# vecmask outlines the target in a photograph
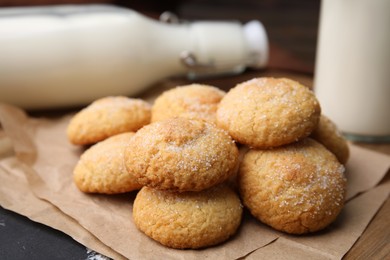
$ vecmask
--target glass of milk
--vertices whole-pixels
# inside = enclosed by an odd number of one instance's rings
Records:
[[[319,35],[317,50],[315,75],[314,80],[314,90],[321,104],[323,113],[334,121],[347,138],[356,141],[381,142],[390,142],[390,1],[378,0],[323,0],[321,5]]]

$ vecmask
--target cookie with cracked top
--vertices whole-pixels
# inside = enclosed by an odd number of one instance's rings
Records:
[[[190,249],[202,248],[215,245],[223,242],[229,239],[237,230],[241,222],[243,209],[238,195],[230,188],[226,185],[220,185],[198,192],[188,192],[178,193],[167,191],[159,190],[147,187],[143,187],[136,196],[133,207],[133,217],[135,225],[148,236],[162,244],[168,247],[180,249]]]
[[[308,136],[317,126],[320,117],[321,111],[319,103],[312,91],[298,82],[287,78],[256,78],[239,84],[228,92],[224,97],[219,104],[217,112],[217,125],[227,130],[232,137],[238,142],[254,148],[271,148],[291,143],[302,139]]]
[[[140,99],[130,98],[122,96],[110,96],[96,100],[73,116],[68,125],[67,130],[67,135],[70,142],[77,145],[88,145],[96,143],[114,135],[125,132],[137,131],[140,128],[150,122],[151,114],[151,106],[146,102]]]
[[[225,92],[213,86],[200,84],[193,84],[189,85],[181,86],[163,92],[155,101],[152,108],[152,122],[163,120],[174,117],[181,117],[202,119],[214,123],[216,122],[216,112],[218,104],[225,94]]]
[[[217,127],[213,124],[202,120],[182,118],[172,118],[166,120],[154,122],[144,127],[138,131],[130,141],[128,147],[125,151],[125,163],[128,171],[138,178],[138,182],[143,185],[160,189],[183,192],[184,191],[199,191],[220,183],[226,180],[235,173],[239,155],[238,149],[235,143],[226,131]]]
[[[316,129],[311,133],[310,137],[316,140],[322,144],[333,153],[335,154],[338,159],[342,164],[346,164],[348,160],[349,156],[349,149],[348,144],[346,140],[338,129],[335,123],[322,114],[319,123]]]
[[[278,230],[293,234],[302,234],[317,231],[323,229],[335,220],[343,208],[346,191],[346,179],[344,175],[344,167],[331,152],[313,139],[307,138],[299,142],[277,148],[264,150],[250,150],[245,156],[240,166],[238,178],[239,188],[243,203],[258,220]]]
[[[114,194],[128,192],[139,189],[143,186],[137,182],[135,177],[130,173],[126,169],[123,156],[125,148],[134,134],[133,132],[126,132],[108,138],[103,141],[97,143],[85,151],[81,156],[73,171],[73,178],[76,185],[81,191],[88,193],[93,193]]]

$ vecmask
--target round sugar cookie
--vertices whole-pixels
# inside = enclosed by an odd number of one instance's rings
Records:
[[[243,203],[257,219],[277,230],[293,234],[300,234],[318,231],[324,228],[334,221],[343,208],[346,191],[346,179],[344,175],[344,166],[340,164],[335,156],[321,144],[307,137],[302,141],[274,149],[264,150],[251,150],[245,156],[239,170],[239,189]]]
[[[120,133],[127,132],[136,131],[143,126],[150,122],[151,114],[151,106],[146,102],[140,99],[129,98],[122,96],[112,96],[99,99],[95,101],[88,106],[77,113],[71,120],[67,128],[67,136],[71,143],[78,145],[86,145],[95,143],[103,140],[109,137]]]
[[[163,120],[174,117],[180,117],[204,119],[205,120],[214,123],[216,122],[216,112],[218,104],[225,94],[225,92],[213,86],[197,84],[190,84],[192,85],[181,86],[168,90],[163,93],[156,99],[152,109],[152,122]]]
[[[234,174],[238,160],[239,153],[236,145],[226,131],[218,128],[213,124],[202,120],[182,118],[173,118],[155,122],[144,127],[138,131],[130,141],[129,145],[125,152],[125,163],[128,170],[137,177],[140,184],[154,188],[177,191],[199,191],[210,187],[224,181],[230,176]]]
[[[268,148],[275,147],[291,143],[307,137],[317,126],[320,116],[321,111],[319,103],[313,92],[306,87],[295,81],[284,78],[256,78],[239,84],[228,92],[220,102],[217,112],[217,123],[221,128],[226,129],[235,140],[254,148]]]
[[[319,123],[316,129],[312,132],[313,133],[309,136],[322,144],[335,155],[342,164],[346,164],[348,160],[349,156],[349,149],[348,144],[346,140],[342,135],[338,129],[334,122],[333,122],[326,116],[322,115],[320,119]]]
[[[83,153],[80,158],[74,169],[73,175],[76,186],[82,191],[88,193],[98,193],[111,194],[128,192],[140,189],[142,186],[138,183],[133,175],[126,170],[123,154],[125,148],[135,133],[129,132],[113,136],[92,146]]]
[[[133,207],[133,218],[136,226],[149,237],[168,247],[180,249],[192,248],[190,249],[202,248],[215,245],[224,242],[236,232],[241,222],[243,209],[240,201],[238,195],[225,185],[219,185],[200,192],[189,192],[177,193],[159,190],[147,187],[143,187],[136,196]]]

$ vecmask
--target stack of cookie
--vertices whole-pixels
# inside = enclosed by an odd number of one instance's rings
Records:
[[[175,248],[198,248],[213,245],[224,241],[235,233],[241,222],[242,208],[238,195],[227,186],[222,183],[234,174],[238,161],[238,150],[236,145],[228,134],[214,125],[203,120],[175,117],[152,123],[139,130],[130,141],[124,155],[127,170],[135,176],[140,184],[144,186],[136,197],[133,208],[133,215],[134,221],[138,228],[152,238],[167,246]]]
[[[242,160],[238,176],[238,185],[241,197],[244,204],[256,218],[278,230],[294,234],[301,234],[321,230],[334,221],[343,207],[346,187],[346,182],[343,163],[348,159],[349,150],[346,142],[329,120],[321,116],[320,105],[312,91],[299,83],[290,79],[258,78],[240,84],[230,90],[220,103],[217,113],[217,123],[221,128],[226,129],[234,139],[250,148]]]
[[[84,152],[74,170],[74,179],[78,188],[85,192],[113,194],[140,189],[134,202],[133,216],[136,226],[145,234],[164,245],[175,248],[200,248],[217,244],[226,240],[236,232],[241,222],[243,209],[240,200],[256,218],[278,230],[298,234],[317,231],[327,226],[336,218],[343,206],[346,182],[343,165],[348,158],[348,146],[330,120],[321,115],[320,105],[312,92],[303,85],[289,79],[257,78],[237,85],[226,93],[212,86],[194,84],[175,88],[162,93],[151,108],[145,101],[121,97],[111,97],[96,101],[73,117],[68,127],[68,137],[71,143],[85,145],[94,144]],[[239,194],[230,186],[232,180],[237,181]],[[247,151],[240,160],[237,145]]]
[[[156,100],[152,111],[143,101],[121,97],[110,97],[98,100],[74,116],[68,127],[68,138],[75,144],[94,144],[83,153],[74,170],[74,180],[80,190],[87,192],[112,194],[140,189],[134,202],[133,211],[134,222],[141,231],[162,244],[174,248],[199,248],[217,244],[226,240],[236,232],[241,222],[243,210],[238,194],[224,182],[237,172],[239,153],[235,143],[228,133],[215,125],[217,105],[226,93],[214,87],[194,84],[189,86],[179,87],[164,93]],[[92,140],[91,136],[98,136],[103,138]],[[122,126],[124,122],[136,127]],[[96,134],[99,129],[106,133]]]
[[[83,153],[74,170],[74,182],[81,191],[89,193],[95,193],[114,194],[133,191],[142,187],[136,180],[132,174],[127,171],[123,159],[123,152],[128,142],[137,130],[150,123],[151,115],[151,105],[144,101],[120,96],[115,97],[107,97],[97,100],[79,112],[71,119],[67,129],[67,135],[70,142],[76,145],[80,145],[91,146]]]
[[[228,133],[215,125],[217,106],[225,93],[211,86],[193,84],[175,88],[164,93],[156,99],[152,109],[152,123],[144,127],[135,134],[125,152],[125,160],[128,171],[133,173],[139,182],[144,186],[138,194],[134,202],[133,213],[134,222],[141,231],[162,244],[174,248],[199,248],[213,245],[223,242],[235,233],[241,222],[243,208],[238,195],[228,186],[223,183],[236,172],[238,164],[238,148]]]

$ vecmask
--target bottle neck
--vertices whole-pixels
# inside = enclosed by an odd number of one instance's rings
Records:
[[[181,61],[189,68],[189,77],[210,76],[218,74],[236,74],[241,72],[247,67],[263,68],[266,64],[266,60],[259,64],[259,55],[267,59],[268,53],[268,48],[264,48],[261,44],[248,38],[248,34],[253,37],[258,37],[254,34],[255,30],[247,31],[245,26],[237,22],[195,22],[187,26],[192,39],[192,51],[182,52]],[[265,33],[261,37],[266,38]],[[252,48],[254,44],[256,47]]]
[[[160,60],[162,66],[170,67],[177,74],[185,74],[192,78],[207,76],[213,76],[221,74],[236,74],[242,72],[246,67],[261,68],[265,67],[268,57],[268,47],[266,34],[264,29],[260,23],[248,25],[243,25],[237,22],[223,22],[204,21],[191,23],[173,24],[156,23],[159,28],[154,30],[159,32],[159,44],[155,45],[153,49],[156,55],[162,58]]]
[[[245,44],[240,24],[229,22],[196,22],[189,25],[188,29],[191,36],[192,48],[193,49],[183,52],[181,58],[184,65],[188,67],[189,71],[189,75],[194,77],[207,75],[237,73],[242,72],[246,66],[247,50]]]

